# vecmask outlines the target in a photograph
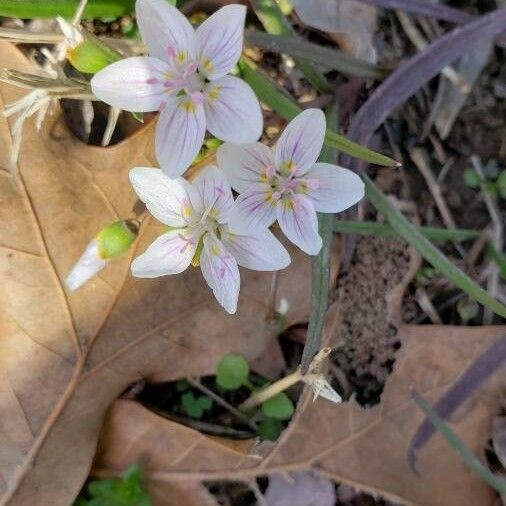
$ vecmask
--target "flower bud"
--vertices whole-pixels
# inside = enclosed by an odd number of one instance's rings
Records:
[[[94,74],[98,72],[107,66],[121,59],[121,55],[105,45],[98,39],[94,37],[87,37],[82,42],[71,48],[67,51],[67,57],[70,63],[78,70],[83,73]]]
[[[91,242],[87,246],[84,252],[72,269],[66,279],[66,286],[72,291],[77,289],[106,266],[109,260],[126,252],[135,240],[137,233],[137,227],[135,223],[131,221],[118,221],[102,229]]]

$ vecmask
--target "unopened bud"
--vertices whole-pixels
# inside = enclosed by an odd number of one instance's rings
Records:
[[[137,234],[137,227],[135,223],[131,221],[118,221],[102,229],[91,242],[87,246],[84,252],[72,269],[66,279],[66,285],[72,291],[77,289],[106,266],[110,259],[118,256],[127,251],[134,241]]]
[[[86,38],[86,39],[67,51],[67,57],[70,63],[78,70],[83,73],[94,74],[98,72],[107,66],[121,59],[121,55],[105,45],[95,37]]]

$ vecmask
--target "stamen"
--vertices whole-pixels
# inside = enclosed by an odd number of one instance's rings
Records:
[[[186,79],[190,76],[194,74],[197,70],[198,69],[198,65],[195,63],[191,63],[185,70],[183,73],[183,78]]]
[[[174,47],[170,45],[167,48],[167,54],[170,60],[174,59],[176,55],[176,52]]]
[[[149,84],[156,84],[160,81],[156,78],[150,78],[146,80],[146,83]]]
[[[205,98],[205,94],[199,91],[194,91],[196,92],[191,92],[189,95],[191,99],[194,103],[201,104],[204,102]]]
[[[275,167],[271,165],[271,166],[266,167],[265,171],[268,178],[272,178],[275,175],[276,171]]]
[[[305,181],[306,185],[309,189],[314,190],[318,189],[320,186],[320,182],[318,179],[314,178],[307,178]]]

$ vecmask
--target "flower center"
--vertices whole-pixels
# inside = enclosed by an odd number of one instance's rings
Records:
[[[274,167],[270,166],[265,169],[265,177],[272,190],[272,195],[275,200],[277,200],[287,195],[300,194],[307,194],[311,190],[319,189],[320,182],[315,178],[300,178],[294,177],[294,171],[287,175],[282,171],[277,171]]]

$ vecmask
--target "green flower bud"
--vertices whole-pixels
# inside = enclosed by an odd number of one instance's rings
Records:
[[[92,37],[87,37],[86,39],[74,47],[68,50],[67,55],[68,61],[78,70],[84,73],[95,74],[107,66],[121,59],[121,55],[101,42],[98,38]]]
[[[109,259],[120,255],[128,250],[136,238],[138,230],[136,223],[131,220],[126,221],[120,221],[110,224],[99,232],[96,237],[99,255],[103,259]]]

